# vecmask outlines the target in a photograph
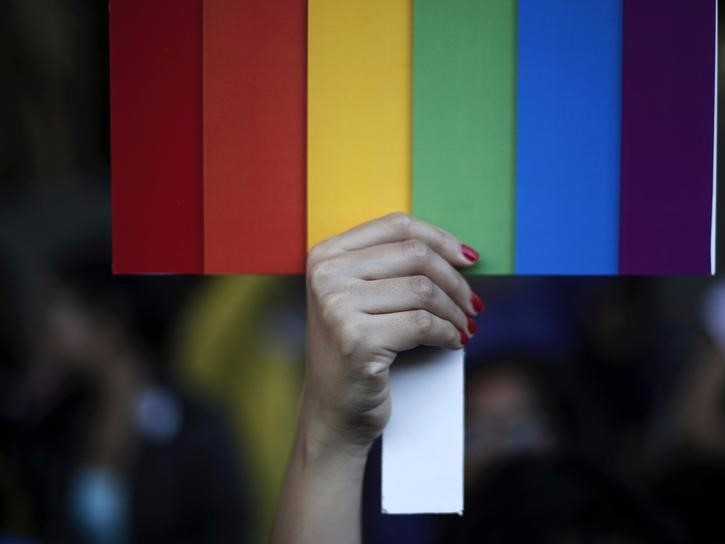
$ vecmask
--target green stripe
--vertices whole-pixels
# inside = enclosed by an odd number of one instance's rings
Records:
[[[516,0],[415,0],[413,18],[413,214],[450,231],[483,254],[482,263],[473,269],[474,273],[513,274],[515,187],[516,35]]]

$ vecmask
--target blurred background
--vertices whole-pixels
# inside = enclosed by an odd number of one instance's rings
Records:
[[[107,3],[94,0],[4,0],[0,5],[0,415],[0,542],[161,543],[265,542],[293,434],[304,360],[304,279],[299,277],[113,277],[110,273],[110,242]],[[725,282],[708,278],[474,278],[474,288],[489,302],[467,358],[466,516],[383,516],[379,499],[379,445],[372,451],[365,486],[364,528],[366,542],[725,542],[725,523],[720,512],[725,500]]]

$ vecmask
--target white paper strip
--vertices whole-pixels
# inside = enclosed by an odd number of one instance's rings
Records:
[[[463,513],[464,437],[464,352],[430,348],[420,348],[399,355],[391,370],[390,381],[392,409],[390,420],[383,434],[382,455],[382,511],[389,514],[442,513]]]

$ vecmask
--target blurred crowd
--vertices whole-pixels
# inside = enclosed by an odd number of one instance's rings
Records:
[[[99,233],[70,242],[58,255],[35,259],[46,264],[24,298],[22,261],[2,261],[0,291],[4,310],[0,324],[0,533],[53,543],[261,542],[268,531],[293,433],[304,360],[304,279],[297,277],[113,277],[109,270],[109,243]],[[725,500],[725,285],[708,278],[472,278],[476,291],[487,295],[488,307],[466,352],[466,508],[464,516],[389,516],[380,513],[379,446],[372,451],[366,476],[364,522],[367,542],[725,542],[720,506]]]
[[[304,364],[304,278],[272,276],[206,277],[112,277],[111,254],[108,164],[107,1],[5,0],[0,7],[0,309],[0,542],[75,543],[200,543],[265,541],[293,435]],[[725,522],[720,512],[725,501],[725,283],[708,278],[470,278],[489,305],[466,352],[466,508],[464,516],[388,516],[380,513],[380,446],[371,451],[364,491],[364,526],[366,542],[624,542],[725,542]]]

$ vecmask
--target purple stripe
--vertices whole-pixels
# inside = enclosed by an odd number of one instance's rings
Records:
[[[715,50],[715,0],[625,0],[623,15],[623,41],[622,166],[620,224],[620,272],[624,274],[710,274],[710,242],[713,159]]]

